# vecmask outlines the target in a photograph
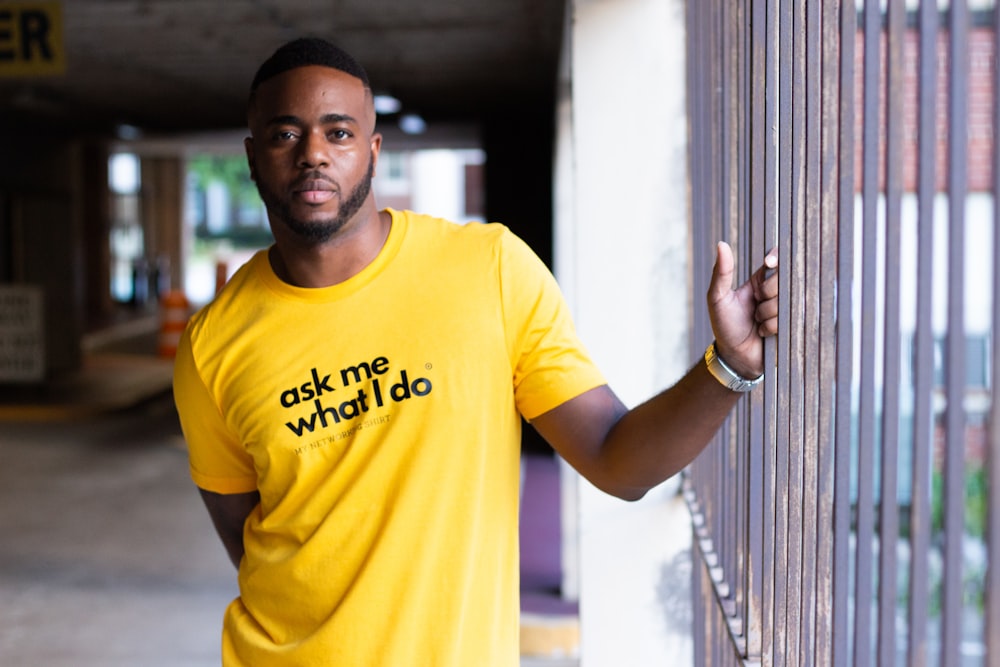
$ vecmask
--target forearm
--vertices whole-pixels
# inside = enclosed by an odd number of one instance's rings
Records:
[[[722,382],[711,374],[703,358],[676,385],[629,411],[606,385],[589,390],[533,419],[534,426],[566,461],[598,488],[624,499],[637,499],[688,465],[709,443],[743,393],[727,388],[750,389],[755,384],[741,378],[754,377],[763,370],[763,339],[777,334],[777,257],[772,252],[748,281],[733,291],[734,258],[728,245],[720,242],[708,297],[709,313],[717,342],[711,350],[719,355],[713,362]]]
[[[229,558],[232,563],[238,570],[243,557],[245,553],[245,549],[242,537],[242,535],[237,536],[233,535],[223,536],[220,531],[220,536]]]
[[[247,518],[253,509],[259,504],[260,496],[258,492],[225,495],[199,489],[200,493],[212,520],[214,526],[231,561],[238,568],[244,554],[243,529]]]
[[[626,499],[639,499],[650,489],[679,472],[695,458],[711,440],[741,395],[726,388],[711,376],[702,359],[676,384],[626,413],[611,427],[600,449],[599,459],[592,468],[595,484],[613,494]]]

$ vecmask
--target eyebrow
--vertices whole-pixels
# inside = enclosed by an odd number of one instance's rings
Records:
[[[323,124],[339,123],[344,122],[348,123],[359,124],[358,120],[352,116],[347,114],[330,113],[321,116],[320,121]],[[267,125],[284,125],[284,124],[301,126],[306,124],[300,117],[292,115],[278,115],[268,120]]]

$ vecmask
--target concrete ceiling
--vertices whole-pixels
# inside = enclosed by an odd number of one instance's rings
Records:
[[[375,88],[400,97],[406,109],[420,113],[429,120],[475,121],[496,107],[510,109],[547,102],[553,93],[563,21],[563,0],[67,0],[62,5],[66,74],[39,78],[0,78],[0,122],[24,121],[58,130],[107,129],[123,123],[152,132],[188,132],[242,127],[248,85],[257,66],[281,43],[299,36],[323,36],[343,46],[364,64]]]

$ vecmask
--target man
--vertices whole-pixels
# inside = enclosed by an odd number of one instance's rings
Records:
[[[686,466],[707,443],[740,396],[762,373],[762,337],[776,333],[777,279],[762,266],[748,283],[732,291],[733,259],[728,246],[720,245],[708,305],[718,343],[677,385],[630,411],[623,406],[584,352],[552,275],[525,245],[501,225],[458,225],[409,212],[378,210],[370,186],[381,147],[367,74],[350,56],[322,40],[297,40],[280,48],[261,67],[252,83],[245,145],[252,177],[268,210],[275,243],[243,266],[213,303],[194,316],[178,351],[174,391],[190,453],[191,473],[238,574],[241,593],[224,615],[223,654],[225,665],[506,666],[518,665],[517,529],[520,425],[523,415],[574,468],[607,493],[633,500]]]

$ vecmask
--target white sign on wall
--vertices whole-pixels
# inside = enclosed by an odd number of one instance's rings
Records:
[[[45,373],[45,361],[43,315],[43,292],[40,287],[16,285],[0,285],[0,382],[30,382],[43,380]]]

